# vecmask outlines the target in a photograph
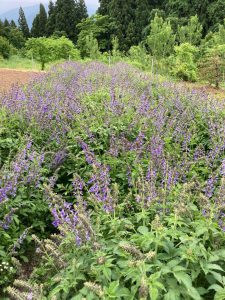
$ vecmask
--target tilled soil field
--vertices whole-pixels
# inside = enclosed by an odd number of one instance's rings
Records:
[[[7,69],[0,69],[0,94],[1,92],[5,92],[8,90],[15,84],[24,84],[33,79],[41,73],[42,72],[34,71],[21,70]]]

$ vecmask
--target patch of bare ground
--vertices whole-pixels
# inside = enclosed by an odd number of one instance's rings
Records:
[[[36,77],[37,76],[42,73],[39,71],[21,70],[13,69],[0,69],[0,93],[5,92],[7,92],[13,85],[18,84],[25,84]]]

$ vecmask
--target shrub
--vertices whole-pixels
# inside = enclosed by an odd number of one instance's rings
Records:
[[[8,59],[10,57],[11,51],[12,49],[10,44],[8,40],[5,38],[1,36],[0,37],[0,54],[4,59]]]
[[[176,76],[177,77],[186,81],[196,81],[197,79],[197,65],[195,61],[195,57],[198,51],[196,47],[188,43],[185,43],[175,47],[175,51],[176,53],[174,59],[174,64],[171,71],[172,75]]]

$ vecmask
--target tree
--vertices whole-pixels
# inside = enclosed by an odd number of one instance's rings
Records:
[[[46,30],[47,36],[51,36],[54,33],[56,25],[56,12],[55,7],[52,1],[49,2],[48,11],[48,17],[46,26]]]
[[[132,62],[138,62],[142,68],[145,68],[148,64],[148,56],[145,47],[141,44],[137,45],[139,46],[132,46],[129,51],[129,57]]]
[[[196,15],[190,18],[187,25],[185,26],[178,26],[178,40],[180,44],[188,42],[187,43],[194,45],[199,45],[200,42],[202,37],[202,32],[203,28],[201,24],[199,23],[198,16]]]
[[[44,70],[45,68],[46,63],[57,60],[62,59],[68,59],[69,57],[73,58],[73,57],[77,59],[79,57],[79,53],[75,48],[73,42],[68,39],[64,37],[62,37],[58,39],[52,38],[41,37],[39,38],[30,38],[26,43],[26,53],[28,57],[32,57],[41,63],[41,69]]]
[[[154,19],[155,20],[152,20],[150,25],[151,31],[150,29],[150,34],[147,38],[146,41],[152,55],[157,58],[164,58],[172,53],[174,46],[175,40],[175,36],[173,32],[170,24],[168,21],[164,21],[163,18],[159,17],[156,15]]]
[[[213,33],[214,32],[209,32],[203,40],[202,40],[200,48],[202,53],[201,53],[203,57],[206,54],[209,49],[215,48],[215,46],[221,45],[225,44],[225,21],[224,19],[224,24],[220,24],[218,29],[217,31]]]
[[[47,15],[45,8],[43,4],[40,4],[40,8],[39,12],[34,19],[33,22],[31,31],[31,35],[34,37],[39,37],[44,36],[46,35]]]
[[[79,32],[77,26],[80,22],[88,16],[87,13],[87,9],[84,1],[82,0],[57,0],[53,11],[53,15],[55,19],[55,26],[54,31],[65,31],[67,35],[72,41],[76,42],[78,37]]]
[[[23,10],[22,7],[20,7],[19,12],[19,17],[18,21],[19,25],[19,28],[23,34],[25,38],[29,38],[30,34],[29,29],[25,15]]]
[[[225,8],[225,1],[223,0],[217,0],[215,1],[209,1],[209,5],[207,7],[207,11],[206,9],[207,15],[207,30],[210,29],[214,31],[217,27],[219,23],[220,25],[223,21],[225,16],[224,14]]]
[[[98,9],[97,12],[98,14],[103,15],[109,15],[109,7],[111,0],[99,0],[99,4],[100,4]]]
[[[88,57],[90,57],[92,59],[98,59],[100,55],[99,46],[98,48],[98,43],[97,39],[93,37],[93,34],[89,34],[91,35],[86,36],[86,46]]]
[[[31,32],[31,36],[34,37],[40,37],[39,22],[39,14],[37,14],[34,19],[32,25]]]
[[[109,16],[115,19],[116,24],[118,29],[115,33],[119,40],[120,50],[127,52],[133,44],[138,42],[138,38],[136,33],[136,29],[137,29],[134,22],[135,18],[136,0],[126,0],[128,1],[120,0],[113,0],[110,2],[109,9]]]
[[[175,59],[171,74],[186,81],[196,81],[197,77],[197,66],[195,57],[198,51],[198,48],[188,43],[184,43],[179,46],[175,46]]]
[[[10,26],[12,28],[17,28],[16,24],[13,19],[12,21],[11,19]]]
[[[8,38],[11,45],[17,49],[20,49],[24,47],[25,43],[25,39],[21,31],[17,28],[12,28],[9,33],[9,34]]]
[[[88,18],[88,14],[86,5],[84,0],[78,0],[75,2],[77,7],[76,8],[76,16],[78,19],[78,21],[82,21],[84,19]]]
[[[142,40],[143,36],[143,32],[147,25],[148,25],[150,16],[150,9],[149,2],[146,0],[136,0],[135,20],[136,31],[138,43],[139,42]]]
[[[10,27],[10,25],[9,21],[5,18],[4,23],[4,27]]]
[[[219,45],[207,50],[206,54],[205,54],[200,63],[200,72],[203,78],[208,80],[210,84],[214,84],[216,88],[219,88],[220,82],[224,81],[225,65],[225,44],[223,45]]]
[[[112,54],[113,58],[117,59],[117,58],[121,56],[121,54],[119,50],[119,42],[117,37],[113,37],[112,42]]]
[[[77,25],[79,32],[77,44],[80,50],[83,57],[87,55],[88,55],[86,49],[85,50],[86,44],[86,36],[93,35],[93,36],[98,42],[99,50],[103,52],[105,51],[109,51],[112,47],[111,40],[111,38],[115,32],[117,27],[113,19],[108,16],[102,16],[97,14],[90,17],[84,20],[80,23]]]
[[[1,36],[0,37],[0,57],[1,55],[4,59],[8,59],[10,57],[11,51],[11,47],[9,41],[5,38]]]

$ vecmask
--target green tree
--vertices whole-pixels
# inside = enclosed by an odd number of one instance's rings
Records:
[[[26,51],[28,57],[32,57],[38,61],[41,65],[41,69],[44,70],[45,68],[46,63],[53,61],[55,61],[61,59],[78,58],[79,56],[79,52],[75,49],[74,44],[70,40],[65,37],[62,37],[58,39],[52,38],[41,37],[39,38],[30,38],[26,43]]]
[[[138,42],[139,42],[142,40],[143,36],[143,32],[146,27],[149,23],[150,13],[150,8],[149,1],[145,0],[136,0],[135,18],[135,22],[137,38]]]
[[[128,1],[120,0],[112,0],[109,6],[109,16],[115,19],[116,24],[118,29],[115,33],[119,40],[120,50],[127,51],[128,51],[133,44],[138,42],[138,38],[136,33],[135,18],[136,1],[134,0],[126,0]]]
[[[4,23],[4,27],[10,27],[10,25],[9,21],[5,18]]]
[[[76,34],[74,33],[76,25],[75,14],[75,4],[74,0],[57,0],[55,6],[55,16],[56,20],[55,27],[55,31],[65,31],[67,35],[71,40],[75,41],[76,39]]]
[[[148,62],[148,57],[147,52],[144,46],[145,45],[140,44],[137,46],[132,46],[129,51],[129,57],[132,62],[137,62],[141,67],[141,68],[145,69],[146,66],[148,66],[149,60]]]
[[[119,50],[119,41],[117,37],[113,37],[112,42],[112,56],[115,58],[117,58],[121,56],[121,54]]]
[[[48,10],[48,17],[46,26],[46,30],[47,36],[51,36],[54,33],[56,25],[56,12],[54,4],[51,0],[49,3]]]
[[[212,32],[210,31],[202,41],[200,46],[201,52],[201,56],[204,56],[209,49],[215,48],[215,46],[221,45],[225,44],[225,21],[224,19],[224,23],[219,25],[219,27],[217,31],[216,32]]]
[[[12,28],[9,33],[9,37],[8,38],[11,45],[17,49],[20,49],[24,47],[25,43],[25,39],[21,31],[17,28]]]
[[[210,29],[214,31],[217,27],[217,26],[223,22],[225,16],[224,11],[225,13],[225,1],[223,0],[217,0],[215,1],[209,1],[209,6],[208,4],[206,12],[207,20],[207,30]]]
[[[23,10],[22,7],[20,7],[19,12],[19,18],[18,20],[19,28],[23,34],[25,38],[29,38],[30,34],[29,29],[25,15]]]
[[[98,45],[98,42],[96,38],[95,39],[92,33],[90,35],[86,36],[86,46],[88,57],[90,57],[92,59],[98,59],[100,57],[100,53]]]
[[[198,16],[196,15],[190,18],[187,25],[185,26],[178,26],[178,40],[180,44],[184,43],[188,43],[194,45],[199,45],[200,42],[202,37],[202,32],[203,28],[199,21]]]
[[[86,36],[93,35],[93,36],[98,42],[99,50],[103,52],[105,51],[109,51],[112,47],[111,42],[111,38],[115,32],[117,27],[113,19],[108,16],[102,16],[97,14],[90,17],[84,20],[79,24],[77,25],[79,32],[77,45],[80,50],[83,57],[87,55],[88,55],[86,49],[85,50],[86,40]]]
[[[17,27],[15,22],[13,21],[15,20],[11,20],[10,25],[11,28],[16,28]]]
[[[175,76],[186,81],[196,81],[197,79],[197,70],[196,57],[198,50],[198,48],[188,43],[185,43],[178,46],[175,46],[175,58],[173,67],[171,73]]]
[[[11,51],[11,47],[9,41],[5,38],[1,36],[0,37],[0,57],[1,55],[4,59],[8,59],[10,57]]]
[[[87,9],[84,1],[82,0],[57,0],[55,6],[54,10],[55,18],[55,31],[65,31],[67,35],[72,41],[76,42],[78,37],[79,32],[77,26],[81,21],[87,17]]]
[[[34,19],[33,22],[31,30],[31,33],[32,37],[38,37],[45,36],[47,31],[46,29],[47,21],[47,14],[45,8],[43,4],[40,4],[40,8],[39,12]]]
[[[152,55],[157,58],[164,58],[172,53],[174,48],[175,39],[175,35],[169,22],[168,21],[164,21],[163,18],[159,17],[156,14],[155,19],[151,21],[150,28],[150,34],[147,38],[146,41]]]
[[[34,19],[32,25],[31,32],[31,36],[34,37],[40,37],[39,22],[39,14],[37,14]]]
[[[207,50],[200,63],[200,71],[202,78],[208,80],[210,84],[214,84],[216,88],[219,88],[220,82],[224,81],[225,67],[225,43],[224,45],[220,45],[213,47],[215,48],[210,48]]]
[[[103,15],[109,15],[109,7],[111,0],[99,0],[99,4],[100,4],[98,9],[97,12],[98,14]]]
[[[82,21],[84,19],[88,18],[88,14],[86,5],[84,0],[76,0],[75,5],[76,3],[76,16],[79,22],[80,21]],[[76,23],[78,24],[80,22]]]

